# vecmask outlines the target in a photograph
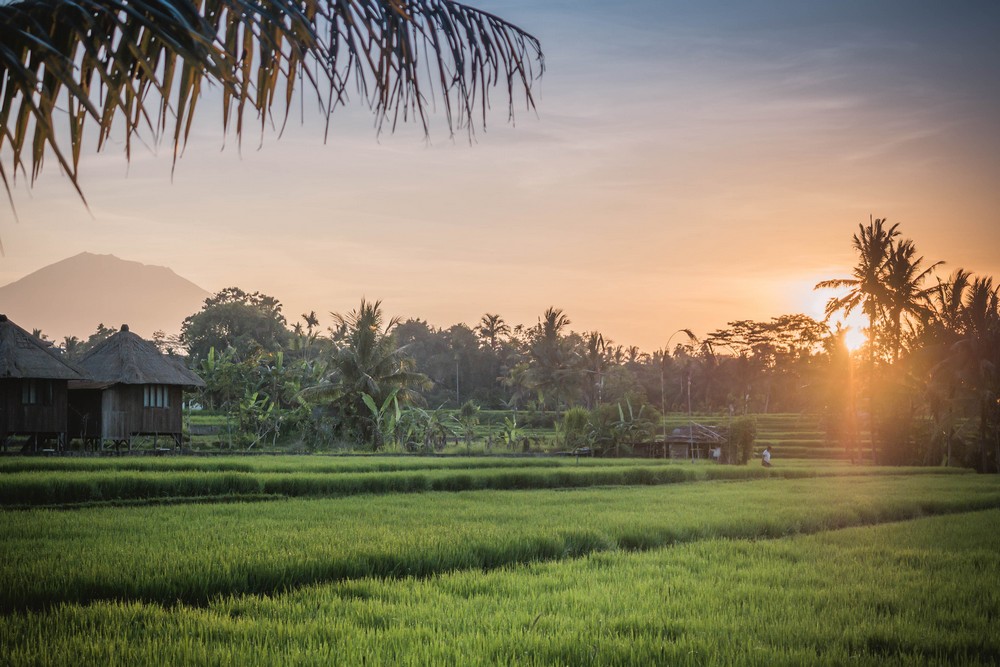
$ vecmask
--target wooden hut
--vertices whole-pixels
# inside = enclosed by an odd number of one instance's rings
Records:
[[[87,441],[131,446],[133,437],[141,435],[170,436],[179,447],[182,433],[182,397],[184,388],[205,387],[204,382],[175,357],[164,355],[150,342],[129,331],[128,326],[123,324],[122,329],[86,353],[77,364],[87,379],[69,384],[70,426],[72,434],[78,434]]]
[[[667,450],[671,459],[692,459],[716,458],[711,456],[712,449],[722,448],[726,441],[725,437],[718,429],[692,422],[688,425],[676,428],[667,436],[666,441]]]
[[[67,406],[67,382],[82,379],[81,374],[64,360],[52,346],[27,332],[8,319],[6,315],[0,314],[0,448],[6,450],[9,439],[18,435],[30,437],[27,446],[36,449],[50,439],[58,450],[65,446],[68,429]]]

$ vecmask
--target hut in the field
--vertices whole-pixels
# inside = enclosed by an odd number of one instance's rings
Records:
[[[692,422],[688,425],[673,429],[666,439],[665,443],[669,458],[674,459],[706,459],[719,460],[727,439],[719,429]],[[713,456],[713,450],[717,451],[720,456]]]
[[[10,438],[23,435],[29,438],[26,446],[35,449],[50,441],[59,449],[65,445],[68,431],[67,404],[67,382],[82,379],[81,374],[64,360],[53,347],[15,324],[0,313],[0,448],[5,450]]]
[[[69,383],[70,431],[87,441],[131,446],[134,436],[146,435],[170,437],[175,445],[180,445],[182,432],[182,398],[184,388],[205,387],[204,382],[194,373],[185,367],[178,358],[162,354],[154,344],[129,331],[128,326],[123,324],[121,330],[87,352],[77,363],[86,380]]]

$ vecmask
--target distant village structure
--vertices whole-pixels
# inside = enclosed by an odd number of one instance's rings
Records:
[[[175,358],[163,354],[150,342],[131,332],[126,324],[122,329],[86,353],[77,363],[84,377],[69,383],[70,433],[88,442],[131,446],[132,438],[139,436],[170,437],[173,445],[180,446],[182,433],[182,397],[184,388],[205,387],[205,382]]]
[[[68,382],[82,380],[83,376],[60,356],[51,346],[18,326],[0,313],[0,449],[6,450],[9,439],[15,436],[28,436],[30,443],[36,447],[41,442],[52,441],[58,449],[64,447],[68,436]]]
[[[670,434],[647,443],[639,443],[634,446],[634,455],[652,458],[689,459],[710,459],[717,462],[730,462],[723,460],[727,438],[719,429],[692,422],[686,426],[676,427]]]
[[[0,313],[0,450],[5,451],[15,437],[26,438],[21,448],[28,450],[62,450],[72,438],[79,438],[89,445],[102,448],[107,445],[131,447],[133,438],[140,436],[166,437],[171,446],[180,446],[182,439],[182,410],[184,389],[204,387],[205,383],[176,357],[162,354],[154,344],[129,331],[128,325],[96,346],[75,363],[67,362],[56,348],[18,326]]]

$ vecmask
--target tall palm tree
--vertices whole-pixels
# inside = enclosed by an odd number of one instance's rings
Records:
[[[399,318],[392,318],[386,323],[383,319],[380,301],[369,302],[362,298],[359,308],[347,314],[331,313],[337,330],[345,333],[330,358],[328,375],[320,384],[302,391],[301,396],[310,401],[325,402],[333,407],[344,425],[359,432],[361,436],[379,446],[378,435],[368,419],[369,413],[363,395],[368,395],[376,405],[383,405],[393,394],[400,403],[411,403],[419,400],[418,390],[430,384],[428,378],[415,370],[415,363],[406,353],[406,348],[397,346],[392,331],[399,322]]]
[[[532,82],[545,69],[538,39],[495,15],[449,0],[73,0],[15,0],[0,2],[0,151],[9,147],[8,168],[0,160],[0,176],[10,197],[11,178],[30,169],[32,182],[39,174],[47,151],[54,157],[79,193],[79,161],[85,126],[96,125],[98,150],[106,145],[115,128],[123,128],[126,155],[131,157],[132,141],[145,129],[156,139],[171,138],[175,162],[186,142],[203,88],[211,84],[223,94],[223,132],[232,127],[241,138],[248,119],[265,128],[277,106],[287,121],[297,83],[315,93],[320,109],[328,117],[353,89],[374,111],[379,129],[412,118],[428,129],[428,109],[436,97],[442,104],[449,129],[472,128],[476,115],[484,122],[491,89],[499,87],[508,98],[508,113],[512,115],[519,91],[527,108],[533,107]]]
[[[931,307],[932,313],[929,321],[941,330],[958,332],[961,328],[964,311],[965,301],[971,282],[972,274],[964,269],[958,268],[943,282],[939,279],[936,287],[930,294]]]
[[[543,406],[551,402],[557,408],[579,385],[580,374],[575,351],[562,332],[572,323],[560,308],[549,307],[532,331],[532,340],[528,353],[530,364],[528,374],[529,382],[538,395]]]
[[[584,344],[581,352],[583,372],[591,377],[584,377],[584,395],[587,407],[591,409],[602,402],[606,368],[608,363],[607,352],[607,344],[602,334],[596,331],[585,333]]]
[[[871,436],[873,461],[878,455],[872,423],[874,419],[874,397],[870,387],[874,384],[876,359],[881,341],[880,330],[886,307],[886,292],[884,282],[886,261],[894,246],[895,239],[899,234],[897,223],[886,229],[886,219],[870,219],[868,226],[859,225],[859,232],[852,237],[852,245],[858,253],[858,262],[852,270],[852,278],[823,281],[816,285],[815,289],[833,288],[837,289],[850,288],[844,296],[831,298],[825,308],[827,318],[840,311],[849,314],[860,307],[868,322],[867,336],[869,395],[869,432]]]
[[[995,286],[991,277],[977,277],[968,286],[963,304],[956,341],[951,347],[947,355],[935,370],[939,380],[943,378],[959,388],[957,392],[960,399],[972,402],[978,414],[978,449],[974,466],[981,471],[997,471],[1000,466],[1000,286]]]
[[[835,289],[850,288],[843,296],[831,298],[825,308],[827,318],[840,311],[849,314],[860,307],[868,321],[868,347],[873,360],[877,347],[877,337],[885,300],[884,274],[886,261],[893,247],[895,238],[899,235],[898,223],[886,229],[886,219],[876,219],[865,226],[859,224],[859,232],[852,237],[852,245],[858,253],[858,262],[852,270],[852,278],[828,280],[818,283],[814,289]]]
[[[502,339],[511,333],[511,328],[499,314],[493,314],[487,313],[482,316],[479,324],[474,330],[493,352],[498,352],[502,343]]]
[[[913,241],[908,239],[892,246],[885,260],[883,296],[889,351],[894,363],[898,362],[902,349],[902,338],[904,322],[913,322],[916,317],[925,320],[932,314],[930,297],[936,290],[936,286],[923,288],[923,283],[936,267],[944,263],[939,261],[926,268],[922,268],[924,257],[915,257],[916,251]]]
[[[308,360],[310,356],[309,352],[318,335],[319,320],[315,311],[312,310],[301,315],[303,323],[296,323],[293,328],[293,332],[301,343],[305,358]]]
[[[570,319],[566,316],[562,310],[554,307],[547,308],[540,321],[537,329],[540,338],[546,342],[551,343],[559,339],[563,332],[571,323]]]
[[[314,330],[318,328],[319,324],[319,320],[315,311],[311,311],[308,313],[303,313],[301,317],[307,328],[308,335],[312,335]]]

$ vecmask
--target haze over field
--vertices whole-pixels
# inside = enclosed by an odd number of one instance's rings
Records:
[[[129,167],[118,144],[99,155],[84,149],[82,181],[92,217],[51,161],[33,190],[20,180],[14,194],[20,221],[0,205],[1,286],[84,250],[168,267],[212,292],[231,285],[276,296],[291,320],[303,312],[347,311],[363,296],[383,300],[386,313],[426,319],[436,326],[475,322],[486,311],[529,325],[551,304],[566,311],[576,331],[597,329],[616,341],[656,350],[681,326],[704,333],[737,318],[763,319],[800,310],[817,316],[827,295],[811,291],[817,281],[847,274],[855,260],[849,238],[871,214],[897,222],[927,258],[993,275],[1000,275],[1000,225],[996,187],[1000,166],[1000,7],[997,3],[849,2],[680,3],[663,0],[575,1],[477,0],[472,3],[512,21],[540,37],[548,70],[536,90],[538,113],[520,112],[514,127],[506,126],[502,99],[471,147],[461,134],[451,141],[438,116],[428,144],[416,126],[377,139],[366,111],[357,104],[336,112],[326,146],[319,117],[307,102],[302,126],[297,108],[283,138],[268,130],[260,151],[251,132],[240,151],[231,137],[224,151],[217,105],[209,94],[172,183],[169,147],[152,152],[136,147]]]

